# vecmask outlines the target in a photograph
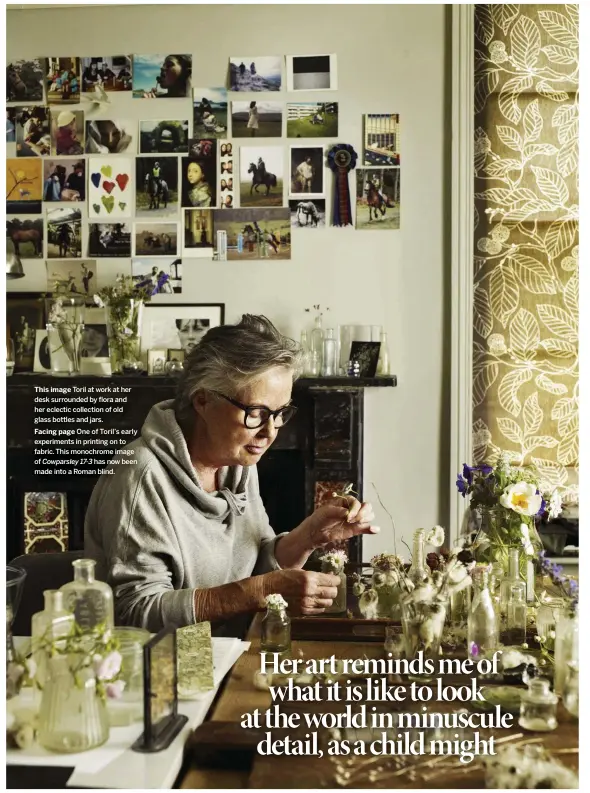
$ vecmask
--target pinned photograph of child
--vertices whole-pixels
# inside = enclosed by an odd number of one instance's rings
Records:
[[[214,160],[203,158],[194,158],[184,157],[181,161],[182,185],[182,207],[200,207],[204,208],[215,206],[216,199],[215,164]]]
[[[48,59],[47,86],[47,100],[49,104],[70,103],[78,103],[80,100],[80,89],[81,85],[80,74],[80,59],[76,57],[59,58],[53,57]]]
[[[81,111],[61,110],[52,112],[51,117],[51,153],[56,156],[65,155],[80,155],[84,153],[84,113]]]
[[[50,144],[49,121],[46,107],[38,106],[18,108],[16,115],[16,152],[18,157],[45,156],[50,155]]]

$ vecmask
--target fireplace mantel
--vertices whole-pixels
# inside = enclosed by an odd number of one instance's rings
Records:
[[[363,450],[364,390],[369,387],[392,387],[398,384],[394,376],[371,378],[336,377],[299,379],[294,386],[293,400],[299,409],[294,419],[280,431],[273,445],[258,465],[261,493],[271,522],[277,533],[294,527],[316,507],[328,499],[333,491],[351,483],[362,499],[363,487]],[[122,413],[114,414],[107,427],[139,431],[152,404],[174,397],[177,382],[167,377],[127,376],[105,378],[85,376],[59,378],[44,374],[24,373],[7,378],[7,559],[23,553],[24,497],[25,492],[66,492],[69,522],[69,550],[83,549],[83,522],[88,501],[98,476],[82,475],[34,475],[33,427],[35,386],[94,385],[107,382],[133,388]],[[357,537],[350,543],[349,552],[352,561],[362,562],[362,537]]]

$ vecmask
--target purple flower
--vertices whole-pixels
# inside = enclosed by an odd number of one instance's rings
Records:
[[[492,466],[486,465],[487,464],[482,464],[478,466],[476,466],[475,470],[478,470],[485,476],[489,475],[493,470]]]
[[[466,496],[466,492],[468,483],[459,473],[456,483],[457,488],[459,492],[464,497]]]
[[[469,650],[469,654],[473,657],[477,657],[479,654],[479,647],[475,642],[471,642]]]
[[[537,513],[536,512],[536,516],[541,517],[542,517],[546,509],[546,502],[543,498],[541,501],[541,505]],[[539,493],[538,489],[537,491],[537,495]]]
[[[473,479],[473,472],[475,469],[471,467],[466,464],[463,464],[463,475],[464,479],[466,479],[468,484],[471,484]]]

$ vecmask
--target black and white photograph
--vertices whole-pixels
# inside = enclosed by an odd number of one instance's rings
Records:
[[[188,120],[168,119],[164,120],[143,120],[139,121],[140,137],[139,153],[144,154],[175,154],[188,152],[189,128]]]
[[[47,261],[46,267],[47,271],[47,291],[67,295],[79,295],[89,298],[93,296],[97,290],[96,261],[88,259],[82,260],[57,260]]]
[[[86,317],[80,347],[80,354],[82,358],[99,358],[106,359],[109,355],[108,338],[107,327],[106,323],[98,324],[88,322]]]
[[[184,211],[184,228],[183,251],[183,256],[204,257],[212,257],[214,240],[213,235],[213,209],[188,209]]]
[[[161,304],[147,303],[144,309],[143,318],[142,347],[146,349],[183,349],[187,355],[201,339],[206,332],[210,329],[224,324],[225,304]]]
[[[380,342],[374,342],[352,341],[350,356],[350,360],[358,362],[360,366],[360,377],[374,377],[376,373],[380,349]]]
[[[326,226],[325,199],[296,199],[294,200],[289,200],[289,205],[292,228],[305,228],[309,229],[322,228]]]
[[[231,57],[229,66],[230,86],[230,91],[237,92],[259,92],[280,91],[282,80],[282,58],[278,56],[267,56],[255,57],[249,56],[247,57]]]
[[[107,92],[132,91],[132,64],[130,55],[121,55],[119,56],[101,56],[83,57],[81,61],[82,81],[82,91],[87,92],[93,91],[98,87]]]
[[[6,89],[6,99],[10,102],[38,102],[43,101],[43,87],[44,73],[42,60],[37,59],[11,61],[7,66],[6,71],[7,78]]]
[[[44,329],[44,309],[45,305],[44,294],[30,293],[8,293],[6,297],[6,312],[7,336],[13,341],[15,350],[15,371],[32,371],[34,360],[36,329]]]
[[[33,369],[34,373],[44,373],[51,370],[51,361],[49,349],[48,332],[45,328],[44,330],[38,329],[35,332],[35,345]]]
[[[19,107],[16,111],[16,157],[49,156],[51,147],[51,139],[49,123],[48,109],[42,105],[32,107]]]
[[[328,55],[315,55],[287,56],[286,60],[287,70],[287,91],[306,91],[337,90],[337,67],[335,54]]]
[[[134,238],[135,242],[134,253],[135,256],[174,256],[178,255],[178,224],[171,222],[160,222],[154,221],[150,223],[134,223]]]
[[[137,122],[128,120],[111,120],[102,119],[98,120],[86,121],[86,135],[85,152],[91,154],[116,154],[126,152],[131,153],[135,150],[134,140],[137,128]]]
[[[324,192],[324,154],[322,146],[308,147],[291,146],[290,151],[290,196],[322,196]]]
[[[86,198],[85,160],[76,158],[62,158],[54,159],[43,159],[43,202],[83,202]]]
[[[89,224],[88,252],[89,256],[100,258],[101,257],[125,257],[129,258],[131,255],[131,228],[128,222],[121,223],[109,223],[105,224],[93,223]]]
[[[179,163],[177,157],[149,157],[141,156],[136,158],[136,193],[135,197],[136,207],[136,216],[140,218],[169,215],[176,215],[179,206],[178,183],[178,173]]]
[[[167,349],[149,349],[147,357],[148,371],[148,375],[165,375],[165,365],[167,361]]]
[[[43,218],[29,217],[13,217],[6,219],[6,251],[7,255],[15,254],[22,259],[29,258],[43,258],[43,243],[44,237]]]
[[[182,293],[182,258],[173,257],[168,259],[160,259],[155,262],[153,258],[149,259],[137,258],[132,259],[132,276],[138,287],[149,288],[151,296],[166,294]]]
[[[49,208],[46,211],[47,243],[47,258],[80,258],[82,254],[82,234],[81,211],[75,206],[69,207]]]

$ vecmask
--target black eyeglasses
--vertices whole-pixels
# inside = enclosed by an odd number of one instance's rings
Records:
[[[216,394],[235,406],[244,411],[244,427],[251,429],[260,428],[268,422],[272,416],[274,425],[279,428],[283,426],[294,416],[297,411],[297,407],[293,405],[288,405],[272,412],[268,407],[261,405],[245,405],[217,391],[212,392]]]

